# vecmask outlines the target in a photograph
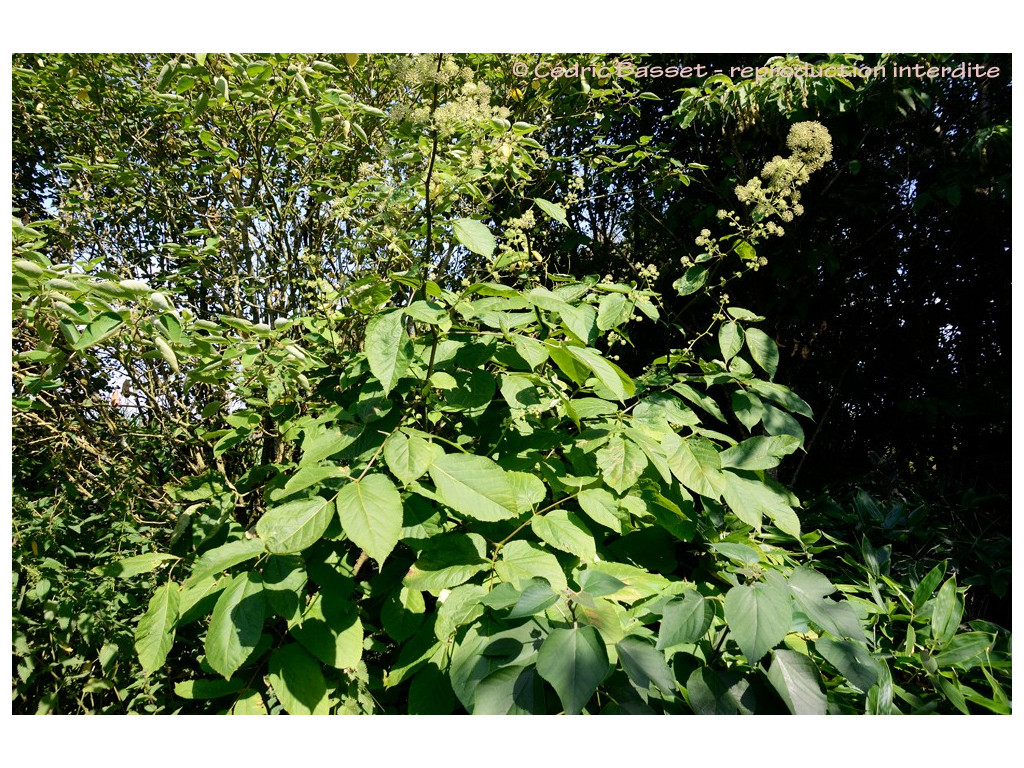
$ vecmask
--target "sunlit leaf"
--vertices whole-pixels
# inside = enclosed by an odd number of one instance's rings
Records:
[[[157,588],[150,600],[146,612],[140,619],[135,632],[135,648],[144,674],[149,675],[163,665],[173,644],[178,613],[180,592],[178,583],[169,582]]]
[[[384,561],[394,548],[401,534],[403,518],[403,509],[400,495],[392,482],[382,474],[371,474],[345,486],[337,497],[336,503],[341,524],[349,538],[380,564]]]

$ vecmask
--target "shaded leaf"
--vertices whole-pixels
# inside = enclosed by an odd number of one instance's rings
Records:
[[[732,634],[744,655],[751,664],[758,662],[764,655],[781,641],[790,629],[792,618],[791,598],[784,584],[780,585],[774,582],[759,582],[752,585],[733,586],[726,594],[724,605],[726,621]]]
[[[310,652],[327,665],[340,669],[355,669],[362,657],[363,643],[363,628],[355,607],[351,602],[336,595],[321,592],[315,596],[303,614],[301,624],[291,628],[290,633]]]
[[[211,667],[226,679],[230,678],[256,647],[261,635],[265,616],[265,605],[262,584],[259,579],[259,574],[247,572],[234,577],[221,594],[214,608],[204,644],[207,660]]]
[[[802,654],[789,650],[779,649],[774,652],[774,658],[768,673],[768,679],[779,694],[792,714],[801,715],[824,715],[826,711],[826,696],[821,687],[820,677],[812,661]]]
[[[268,681],[285,711],[292,715],[323,715],[329,713],[331,704],[327,691],[327,686],[319,665],[300,645],[293,643],[280,648],[269,659]]]
[[[626,636],[615,645],[621,665],[631,680],[637,687],[649,690],[653,684],[666,695],[674,696],[676,692],[676,685],[674,677],[666,661],[664,654],[651,643],[634,636]]]
[[[705,600],[702,595],[695,590],[688,590],[681,599],[676,598],[668,602],[664,609],[656,647],[661,650],[681,644],[690,644],[698,642],[708,630],[714,617],[714,609],[710,602]]]
[[[572,629],[553,629],[545,639],[537,655],[536,667],[538,674],[552,685],[560,699],[566,714],[580,714],[609,670],[609,664],[603,641],[594,628],[587,626],[580,626]]]
[[[849,640],[835,640],[828,637],[819,637],[814,644],[815,649],[847,679],[854,687],[863,692],[867,692],[878,682],[880,675],[879,662],[871,655],[863,644]]]

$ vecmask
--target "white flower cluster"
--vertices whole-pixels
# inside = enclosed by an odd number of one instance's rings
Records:
[[[447,99],[432,112],[432,105],[428,103],[410,104],[397,104],[391,109],[390,118],[398,122],[409,121],[415,124],[427,125],[443,136],[451,136],[465,130],[468,126],[495,118],[506,119],[511,113],[506,107],[491,107],[491,89],[486,84],[472,80],[475,73],[468,67],[461,68],[450,59],[443,59],[439,68],[436,56],[420,55],[397,61],[393,66],[393,70],[398,78],[409,86],[418,87],[435,85],[447,86],[456,91],[453,97]]]
[[[800,192],[798,188],[809,181],[811,173],[821,169],[832,157],[832,142],[828,131],[819,123],[811,121],[794,124],[791,128],[787,140],[791,153],[789,157],[776,156],[763,166],[760,176],[749,180],[745,185],[737,186],[735,193],[740,202],[752,206],[752,214],[755,220],[763,221],[769,216],[776,216],[784,222],[790,222],[805,211],[800,202]],[[764,234],[782,235],[783,229],[773,222],[764,221]]]

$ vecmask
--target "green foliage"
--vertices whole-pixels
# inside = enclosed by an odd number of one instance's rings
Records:
[[[482,184],[515,186],[542,158],[482,89],[447,58],[412,59],[395,70],[414,102],[391,104],[385,135],[404,153],[379,156],[401,168],[387,197],[369,177],[346,188],[347,221],[382,235],[402,255],[362,270],[363,246],[352,246],[352,270],[324,288],[313,259],[305,259],[315,291],[291,283],[293,302],[281,316],[239,311],[246,304],[207,276],[187,290],[112,282],[99,266],[52,259],[42,233],[15,225],[16,416],[21,430],[56,422],[58,405],[47,397],[76,366],[122,371],[153,416],[149,424],[88,402],[106,416],[113,437],[147,427],[153,442],[181,443],[160,474],[137,466],[140,483],[159,476],[169,507],[167,530],[132,540],[132,553],[93,552],[98,568],[75,576],[94,595],[134,596],[131,638],[141,673],[125,690],[163,688],[161,707],[187,712],[323,714],[373,712],[565,713],[878,712],[1010,707],[998,678],[1008,665],[1007,637],[978,628],[962,633],[963,589],[942,573],[908,599],[901,585],[885,577],[876,551],[858,581],[832,583],[821,560],[834,546],[799,522],[800,501],[770,473],[804,444],[797,416],[812,418],[810,406],[775,379],[780,352],[752,312],[732,307],[702,272],[679,283],[678,292],[716,295],[720,308],[699,338],[717,339],[721,358],[701,357],[695,345],[668,353],[635,377],[609,353],[609,339],[626,339],[635,322],[661,326],[657,292],[593,276],[552,275],[535,258],[525,219],[488,206]],[[333,154],[369,137],[384,111],[329,86],[330,62],[300,57],[295,63],[209,56],[195,62],[171,59],[150,75],[165,109],[228,187],[243,188],[250,169],[219,123],[203,128],[203,114],[235,115],[236,104],[279,106],[292,128],[278,155],[317,175],[288,181],[282,193],[333,183]],[[38,522],[23,516],[20,596],[48,612],[50,584],[30,542]],[[709,257],[745,267],[765,229],[746,228],[742,246],[705,234]],[[55,647],[19,628],[23,699],[32,699],[33,653]],[[566,207],[534,197],[544,215],[565,226]],[[248,217],[279,201],[271,195],[252,199]],[[966,678],[979,670],[992,685],[983,694]],[[469,163],[463,156],[485,145],[494,151]],[[186,413],[168,415],[184,397]],[[784,180],[773,191],[788,200]]]

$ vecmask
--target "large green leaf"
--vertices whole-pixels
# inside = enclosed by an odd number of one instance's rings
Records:
[[[484,678],[478,683],[474,692],[473,715],[535,714],[544,714],[540,708],[543,704],[543,686],[534,665],[501,667]]]
[[[717,672],[702,664],[690,674],[686,684],[687,693],[694,712],[699,715],[720,715],[753,714],[756,708],[754,693],[748,681],[732,670]]]
[[[790,414],[768,403],[763,403],[761,413],[761,419],[765,429],[769,435],[791,435],[803,443],[805,435],[802,428],[797,420]]]
[[[792,618],[791,598],[784,582],[772,580],[751,585],[740,585],[733,587],[727,592],[724,603],[725,617],[732,635],[750,664],[756,663],[771,649],[781,641],[790,629]]]
[[[762,470],[776,467],[784,457],[794,452],[800,446],[800,442],[797,438],[790,435],[781,435],[777,436],[757,436],[749,438],[721,452],[720,456],[722,467],[728,467],[746,470]]]
[[[788,497],[760,480],[743,477],[731,471],[722,472],[725,480],[722,490],[723,498],[734,514],[742,521],[760,531],[763,516],[767,515],[778,528],[796,538],[800,539],[800,530],[799,519],[789,504]]]
[[[821,687],[820,677],[812,661],[807,657],[794,651],[779,649],[774,652],[774,658],[768,673],[768,679],[779,694],[792,714],[799,715],[822,715],[826,713],[827,699]]]
[[[514,540],[505,545],[501,551],[503,555],[494,567],[501,580],[522,588],[535,577],[543,577],[557,590],[567,590],[567,580],[562,567],[554,555],[529,542],[521,540]]]
[[[941,646],[949,642],[958,630],[964,609],[963,599],[956,591],[955,575],[944,582],[932,602],[933,607],[930,621],[933,639]]]
[[[596,555],[596,544],[593,536],[581,519],[576,515],[564,509],[555,509],[533,519],[530,526],[540,539],[554,548],[578,556],[582,562],[593,562]]]
[[[620,663],[630,679],[638,688],[649,690],[653,685],[660,689],[663,694],[672,697],[676,694],[676,682],[662,651],[655,648],[654,644],[635,636],[626,636],[615,645]]]
[[[326,664],[339,669],[355,669],[362,657],[363,643],[363,627],[353,604],[338,595],[321,592],[315,596],[304,613],[300,624],[291,628],[291,634],[310,652]]]
[[[614,599],[621,602],[632,603],[664,592],[669,586],[671,582],[663,576],[645,571],[640,568],[628,564],[609,561],[601,561],[588,566],[588,570],[598,571],[611,576],[621,582],[624,586],[614,594]]]
[[[381,621],[385,630],[394,640],[401,642],[412,636],[424,621],[426,607],[422,592],[418,590],[404,586],[397,590],[392,590],[385,601],[381,609]]]
[[[550,202],[541,198],[534,198],[534,202],[539,206],[544,213],[552,219],[568,227],[565,208],[562,205]]]
[[[326,458],[340,452],[354,443],[362,434],[364,430],[364,424],[348,424],[343,429],[331,428],[325,428],[321,426],[306,429],[301,446],[302,456],[300,463],[303,467],[314,465]]]
[[[525,583],[522,589],[521,594],[506,618],[513,619],[520,618],[538,613],[553,605],[558,600],[559,596],[551,587],[550,583],[545,579],[537,577]]]
[[[516,351],[530,367],[534,371],[548,359],[548,353],[545,345],[534,338],[518,335],[512,337],[512,341]]]
[[[626,585],[614,577],[606,573],[588,568],[576,574],[576,578],[582,590],[592,597],[613,595],[623,589]]]
[[[484,368],[478,368],[470,372],[456,371],[452,378],[455,383],[454,387],[447,392],[441,409],[447,411],[461,411],[467,416],[473,417],[483,412],[493,399],[497,386],[494,376]]]
[[[109,338],[119,330],[124,321],[121,315],[115,312],[105,312],[94,319],[81,334],[77,341],[72,345],[75,350],[83,350],[96,345]]]
[[[619,493],[623,493],[630,489],[637,481],[648,463],[648,458],[643,449],[632,441],[624,438],[619,435],[613,435],[603,447],[596,452],[596,460],[606,484]]]
[[[433,664],[429,664],[420,671],[413,678],[408,690],[408,715],[451,715],[458,704],[447,675]]]
[[[476,622],[468,628],[452,652],[449,668],[449,677],[453,691],[469,712],[474,712],[474,700],[477,688],[481,681],[501,667],[510,666],[521,666],[536,657],[540,641],[538,634],[546,629],[547,623],[539,616],[506,630],[495,631]]]
[[[773,401],[781,405],[790,411],[813,419],[813,412],[809,405],[798,396],[786,387],[778,384],[753,379],[745,383],[748,387],[762,397]]]
[[[221,594],[214,608],[204,644],[207,660],[211,667],[226,679],[230,678],[256,647],[262,633],[265,614],[265,602],[259,574],[246,572],[234,577]]]
[[[642,449],[651,464],[659,474],[667,486],[672,486],[673,478],[666,454],[658,441],[651,437],[645,431],[632,427],[626,427],[623,434]],[[664,432],[671,431],[668,427]]]
[[[386,395],[391,391],[408,369],[411,359],[411,346],[406,332],[404,316],[402,310],[396,309],[376,315],[367,323],[365,341],[365,352],[371,371],[380,383]]]
[[[718,340],[723,359],[726,363],[741,350],[743,343],[743,339],[742,330],[738,324],[734,322],[728,322],[721,325],[719,329]]]
[[[618,514],[618,503],[613,495],[606,490],[598,488],[581,491],[576,498],[582,510],[595,522],[618,533],[624,533],[623,523]]]
[[[731,405],[738,420],[750,431],[760,422],[763,414],[763,403],[755,394],[744,391],[736,391],[731,396]]]
[[[595,692],[609,670],[609,663],[603,640],[593,627],[579,626],[567,629],[553,629],[545,639],[537,655],[536,669],[539,675],[552,685],[558,695],[566,714],[579,714]]]
[[[400,495],[391,480],[380,474],[370,474],[362,479],[346,485],[337,496],[336,503],[342,527],[350,539],[380,564],[393,550],[401,535],[403,519],[403,509]]]
[[[466,218],[454,220],[453,227],[454,233],[459,242],[471,251],[489,259],[497,246],[494,236],[486,225],[480,221]]]
[[[236,680],[210,679],[193,679],[179,682],[175,684],[174,691],[177,696],[190,700],[215,699],[241,691],[245,686],[245,681],[240,679]]]
[[[681,483],[700,495],[715,499],[720,499],[725,482],[721,468],[721,458],[711,442],[700,437],[681,438],[674,433],[668,433],[662,440],[662,445],[668,458],[668,463],[672,472]]]
[[[230,715],[267,715],[266,706],[260,693],[256,691],[244,688],[230,711]]]
[[[257,522],[256,530],[269,552],[276,554],[299,552],[310,546],[321,538],[329,525],[334,512],[334,505],[328,500],[318,496],[296,500],[271,509]]]
[[[912,604],[915,611],[920,610],[932,595],[941,582],[946,570],[947,562],[943,561],[932,568],[926,576],[921,581],[915,589],[912,598]]]
[[[774,378],[778,366],[779,354],[777,344],[765,332],[757,328],[748,328],[745,332],[747,345],[755,361],[760,366],[769,374],[769,378]]]
[[[307,575],[303,558],[297,554],[273,555],[268,557],[262,571],[262,579],[264,587],[264,594],[270,609],[279,616],[287,620],[290,624],[298,621],[301,617],[301,612],[306,606],[306,593]]]
[[[435,635],[440,641],[445,642],[461,627],[471,623],[481,616],[484,611],[484,606],[480,601],[487,595],[487,589],[481,585],[473,584],[463,584],[451,590],[443,599],[438,601],[436,618],[434,626]]]
[[[505,471],[488,457],[466,454],[445,454],[435,458],[428,471],[435,484],[439,500],[460,514],[482,521],[496,521],[518,516],[519,508],[515,490]]]
[[[163,665],[173,644],[176,624],[178,617],[180,590],[179,585],[172,581],[157,588],[150,600],[146,612],[140,619],[135,632],[135,646],[144,674],[148,675]]]
[[[103,576],[124,578],[128,578],[139,574],[153,571],[163,563],[172,560],[179,560],[177,556],[165,553],[148,553],[123,559],[110,564],[94,568],[93,572]]]
[[[609,293],[602,298],[599,305],[597,322],[599,330],[606,331],[625,323],[630,317],[634,305],[621,293]]]
[[[420,478],[428,469],[434,458],[444,453],[440,447],[416,435],[407,436],[399,431],[390,436],[384,444],[383,455],[389,469],[404,485]]]
[[[263,541],[257,538],[244,538],[229,542],[204,553],[194,564],[188,584],[195,584],[210,576],[218,574],[233,566],[254,558],[267,551]]]
[[[480,571],[485,569],[488,563],[485,557],[486,543],[482,537],[477,534],[448,533],[434,536],[427,541],[419,557],[407,573],[403,582],[410,589],[430,591],[436,593],[443,589],[453,587],[463,583]]]
[[[656,648],[661,650],[681,644],[690,644],[698,642],[708,630],[714,617],[714,608],[697,590],[688,590],[682,597],[673,599],[665,605]]]
[[[591,370],[596,378],[619,400],[626,400],[635,393],[635,384],[620,368],[601,356],[598,351],[588,347],[565,346],[564,348],[571,356]]]
[[[547,496],[547,488],[541,479],[533,474],[524,472],[508,471],[506,475],[513,489],[517,503],[517,510],[520,515],[534,510]]]
[[[341,467],[329,465],[330,466],[304,466],[299,468],[288,480],[283,488],[271,494],[271,499],[275,500],[295,494],[307,488],[321,483],[325,480],[348,477],[348,470]]]
[[[974,632],[967,632],[954,636],[941,652],[933,657],[936,664],[941,667],[957,665],[970,667],[981,661],[986,653],[992,646],[994,639],[992,635],[984,632],[976,631]]]
[[[670,424],[678,425],[695,426],[699,424],[699,417],[676,397],[669,393],[657,392],[647,396],[633,408],[633,424],[649,427],[653,432],[660,433],[671,431]]]
[[[595,341],[598,333],[597,322],[597,311],[588,304],[576,305],[566,304],[559,312],[564,327],[584,345],[592,345]],[[632,386],[632,382],[627,378],[627,388]],[[596,354],[596,350],[590,350]]]
[[[267,678],[283,708],[291,715],[324,715],[330,713],[331,701],[327,692],[327,685],[319,665],[300,645],[293,643],[279,648],[270,658]]]
[[[866,641],[866,634],[851,603],[834,601],[826,597],[837,590],[826,577],[807,566],[800,566],[791,573],[789,579],[789,586],[799,608],[814,624],[838,638],[846,637]]]
[[[879,662],[871,655],[863,644],[848,640],[834,640],[828,637],[820,637],[814,643],[815,649],[830,663],[855,687],[865,693],[878,681],[881,673]]]
[[[687,270],[684,275],[675,281],[672,286],[680,296],[686,296],[694,293],[700,289],[706,283],[708,276],[708,267],[701,265],[695,265]]]

